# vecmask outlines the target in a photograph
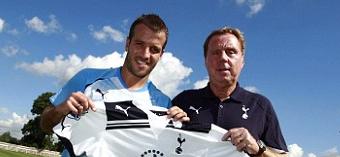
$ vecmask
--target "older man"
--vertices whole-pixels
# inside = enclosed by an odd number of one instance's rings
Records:
[[[245,45],[245,41],[243,35],[238,29],[225,27],[224,28],[213,31],[207,38],[204,44],[204,51],[205,63],[209,76],[209,82],[207,86],[201,89],[184,91],[175,97],[172,102],[186,112],[190,118],[191,122],[208,123],[212,123],[228,130],[228,133],[225,134],[223,140],[229,140],[236,146],[239,151],[243,151],[247,153],[251,156],[286,156],[288,151],[284,139],[282,135],[277,117],[269,100],[265,96],[247,91],[239,86],[238,81],[241,71],[244,65]]]

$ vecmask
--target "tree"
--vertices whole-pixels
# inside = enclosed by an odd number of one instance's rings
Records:
[[[11,136],[9,131],[6,132],[5,132],[1,135],[0,136],[0,141],[14,144],[19,144],[19,143],[18,139],[15,138]]]
[[[42,94],[35,100],[32,106],[31,112],[35,118],[30,120],[25,124],[21,130],[23,135],[24,135],[21,139],[21,144],[28,146],[32,146],[37,148],[40,149],[45,149],[61,151],[62,147],[61,142],[55,143],[53,139],[52,134],[48,134],[42,131],[40,127],[40,123],[41,115],[44,110],[47,106],[51,105],[49,98],[54,94],[50,92],[46,92]]]

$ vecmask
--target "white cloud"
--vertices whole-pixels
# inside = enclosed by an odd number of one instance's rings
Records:
[[[123,64],[125,56],[125,54],[119,54],[118,52],[114,52],[105,56],[101,57],[88,56],[83,60],[75,54],[71,55],[66,58],[62,55],[58,55],[53,59],[45,58],[42,62],[26,63],[17,64],[17,68],[23,69],[30,72],[41,75],[50,76],[57,78],[61,83],[65,83],[65,81],[69,80],[75,73],[82,69],[87,67],[96,68],[100,68],[117,67]],[[178,92],[180,86],[183,85],[184,80],[189,76],[192,71],[192,69],[184,66],[182,62],[171,54],[167,52],[168,53],[164,53],[161,60],[151,74],[150,79],[163,91],[170,96]]]
[[[12,134],[10,135],[19,139],[23,136],[21,132],[23,125],[29,121],[29,119],[27,115],[23,115],[21,116],[14,112],[13,113],[11,118],[4,120],[0,120],[0,134],[1,134],[8,131]]]
[[[78,38],[78,36],[74,33],[71,33],[67,34],[66,40],[67,38],[67,40],[73,42],[71,41],[76,41]]]
[[[182,61],[181,61],[177,58],[171,53],[167,52],[168,53],[164,53],[160,61],[157,65],[152,73],[151,72],[150,78],[155,84],[155,85],[165,93],[171,97],[176,96],[174,95],[181,91],[178,90],[180,90],[180,86],[184,84],[187,77],[191,74],[192,70],[191,68],[187,67],[185,67]]]
[[[249,8],[249,12],[247,14],[248,17],[251,17],[256,14],[262,10],[265,4],[265,0],[235,0],[235,3],[240,6],[244,6],[244,5],[248,7]]]
[[[288,157],[302,157],[304,152],[303,153],[303,149],[298,145],[296,144],[292,144],[288,146],[289,154],[288,152]]]
[[[2,107],[0,107],[0,113],[5,114],[3,113],[8,113],[10,111],[6,108]]]
[[[122,22],[123,26],[127,26],[127,25],[129,21],[129,19],[124,19]]]
[[[309,157],[317,157],[314,153],[310,153],[306,156]]]
[[[256,93],[260,93],[260,91],[254,86],[246,86],[243,88],[251,92]]]
[[[50,21],[46,23],[47,22],[42,21],[39,17],[36,16],[34,17],[30,20],[25,20],[25,22],[28,28],[34,31],[41,33],[52,33],[57,32],[61,30],[61,26],[54,15],[49,15]]]
[[[3,47],[2,47],[0,51],[2,52],[0,53],[2,53],[8,57],[10,57],[21,54],[26,55],[30,54],[29,53],[29,52],[23,49],[16,45],[8,45]]]
[[[5,23],[5,19],[4,21],[1,17],[0,20],[0,34],[4,29]]]
[[[93,37],[97,40],[102,41],[100,42],[105,42],[110,39],[117,42],[122,42],[124,41],[124,37],[125,35],[121,32],[115,29],[110,26],[103,26],[103,28],[101,30],[95,31],[91,25],[90,27],[91,33]]]
[[[250,17],[256,14],[263,9],[265,2],[264,0],[249,0],[248,3],[249,1],[248,7],[250,8],[250,12],[248,12],[248,16]]]
[[[18,35],[19,33],[19,31],[18,30],[14,28],[15,29],[10,29],[10,25],[7,23],[6,22],[4,19],[0,18],[0,33],[3,32],[5,32],[12,35]],[[5,29],[6,26],[6,31]]]
[[[42,62],[26,63],[22,63],[17,65],[17,67],[36,74],[55,77],[62,83],[68,80],[76,73],[82,69],[87,67],[96,68],[100,68],[117,67],[123,63],[123,56],[117,52],[112,53],[103,57],[95,57],[90,55],[83,60],[75,54],[70,55],[66,58],[62,55],[57,56],[52,60],[46,57]]]
[[[289,152],[288,156],[291,157],[303,157],[303,155],[304,153],[302,148],[296,144],[293,144],[288,146]],[[338,151],[336,147],[334,147],[330,149],[325,151],[326,152],[321,153],[320,157],[340,157],[340,153]],[[307,157],[317,157],[317,155],[313,153],[309,153],[308,152]]]
[[[192,88],[197,89],[202,88],[206,86],[209,81],[208,75],[205,79],[196,81],[194,84],[194,87]]]
[[[19,33],[20,32],[16,29],[10,29],[12,30],[8,30],[7,33],[13,35],[18,35]]]
[[[323,157],[340,157],[340,153],[338,152],[337,147],[334,147],[330,149],[325,151],[322,156]]]
[[[122,22],[121,28],[125,31],[130,31],[128,30],[129,28],[128,23],[129,25],[129,19],[124,19]]]
[[[25,22],[26,24],[29,28],[38,32],[45,32],[47,31],[47,27],[42,20],[41,20],[37,17],[33,17],[32,19]]]

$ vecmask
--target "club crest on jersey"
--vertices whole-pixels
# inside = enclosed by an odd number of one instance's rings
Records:
[[[197,110],[195,107],[191,106],[190,105],[189,109],[195,111],[197,115],[198,113],[199,115],[199,110],[203,107],[199,107]]]
[[[245,105],[242,105],[242,110],[244,113],[242,115],[243,120],[244,119],[248,119],[248,114],[247,113],[249,110],[249,108],[246,108]]]
[[[182,136],[180,133],[178,138],[177,139],[177,143],[178,141],[179,145],[176,149],[175,151],[177,154],[181,154],[183,151],[184,150],[180,147],[182,147],[182,143],[186,142],[185,141],[185,138],[182,138]]]

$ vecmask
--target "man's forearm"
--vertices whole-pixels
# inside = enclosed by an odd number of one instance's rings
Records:
[[[47,133],[52,133],[53,131],[52,132],[53,127],[59,123],[63,118],[65,115],[61,112],[58,111],[57,108],[51,105],[47,107],[46,107],[41,116],[40,126],[43,131]]]

